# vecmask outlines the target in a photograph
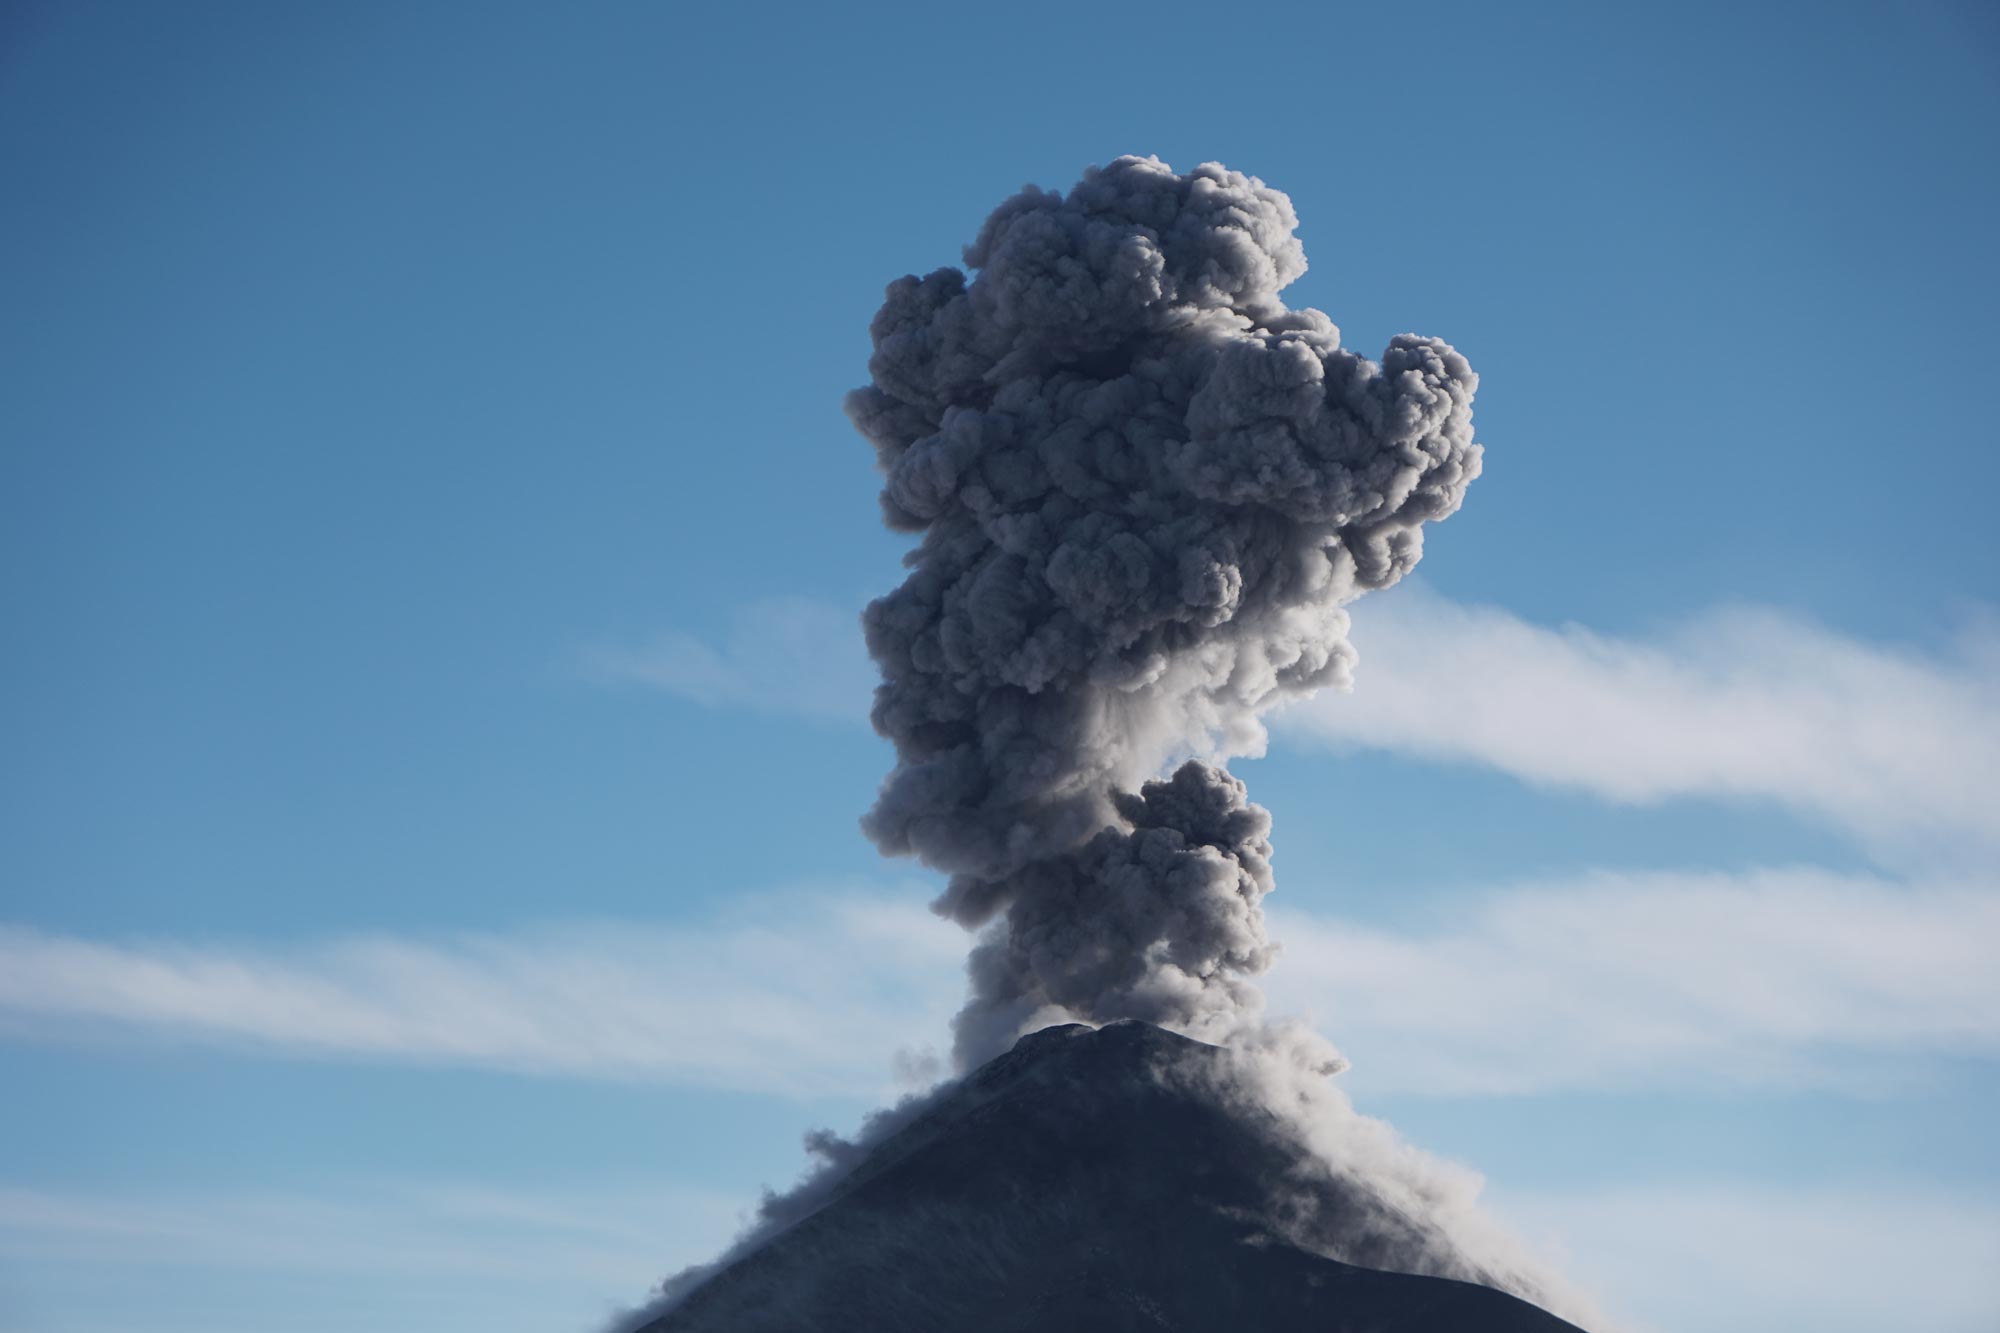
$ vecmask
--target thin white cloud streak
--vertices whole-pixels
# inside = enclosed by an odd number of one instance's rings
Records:
[[[1266,983],[1278,1012],[1307,1012],[1355,1059],[1355,1089],[1482,1097],[1555,1091],[1807,1087],[1871,1094],[1923,1074],[1941,1057],[2000,1057],[2000,897],[1976,885],[1912,885],[1798,869],[1730,875],[1614,875],[1453,895],[1396,927],[1279,910],[1273,921],[1285,950]],[[914,886],[902,897],[801,895],[749,900],[727,921],[673,927],[608,925],[438,939],[365,938],[299,948],[98,942],[22,930],[0,930],[0,1031],[32,1039],[197,1042],[271,1054],[388,1060],[594,1078],[641,1079],[787,1095],[880,1094],[903,1055],[942,1041],[963,985],[964,934],[925,911]]]
[[[372,1293],[369,1327],[432,1327],[443,1309],[496,1329],[582,1329],[589,1310],[641,1291],[663,1269],[708,1255],[737,1222],[741,1200],[668,1182],[616,1188],[533,1189],[450,1183],[382,1183],[317,1193],[192,1191],[162,1193],[55,1191],[0,1186],[0,1263],[52,1333],[134,1326],[186,1329],[353,1327],[356,1288]],[[1603,1296],[1635,1333],[1758,1333],[1793,1327],[1836,1333],[1922,1328],[1927,1333],[1987,1333],[2000,1315],[2000,1209],[1991,1200],[1920,1185],[1847,1182],[1815,1186],[1716,1181],[1490,1192],[1493,1210]],[[286,1275],[286,1284],[258,1307],[256,1274]]]
[[[129,1263],[343,1273],[465,1274],[494,1279],[540,1268],[602,1279],[610,1293],[648,1283],[664,1255],[692,1261],[712,1249],[743,1221],[743,1201],[727,1194],[666,1184],[643,1190],[530,1191],[446,1182],[417,1182],[317,1193],[262,1191],[142,1194],[89,1193],[0,1186],[0,1254],[19,1263]]]
[[[1497,770],[1527,782],[1581,791],[1611,802],[1644,804],[1685,797],[1765,800],[1926,863],[1989,863],[2000,834],[2000,635],[1983,612],[1944,653],[1865,642],[1780,611],[1749,606],[1716,610],[1652,636],[1620,638],[1573,624],[1542,627],[1499,608],[1454,604],[1414,581],[1356,604],[1355,639],[1362,656],[1353,693],[1326,692],[1273,718],[1280,733]],[[717,642],[677,631],[636,649],[597,648],[586,654],[586,670],[598,679],[646,684],[703,705],[863,722],[874,680],[853,611],[806,599],[777,597],[741,607]]]
[[[1645,803],[1686,796],[1764,799],[1863,837],[1935,859],[1964,848],[1991,850],[2000,833],[2000,642],[1983,621],[1943,655],[1866,643],[1775,611],[1746,608],[1715,611],[1653,639],[1609,637],[1572,624],[1548,629],[1497,608],[1459,606],[1416,585],[1358,605],[1354,638],[1363,656],[1352,695],[1325,693],[1282,714],[1279,727],[1339,743],[1497,769],[1529,782],[1579,790],[1616,802]]]
[[[858,612],[807,599],[791,597],[758,600],[735,610],[721,639],[714,643],[681,630],[663,633],[638,646],[599,645],[584,651],[582,664],[586,675],[605,683],[631,683],[656,688],[704,706],[732,707],[832,721],[866,722],[877,675],[864,650]]]
[[[1875,1333],[1889,1329],[1945,1333],[1987,1333],[2000,1326],[2000,1208],[1993,1200],[1929,1188],[1882,1184],[1787,1187],[1720,1182],[1630,1186],[1577,1191],[1495,1192],[1488,1200],[1497,1213],[1563,1260],[1565,1271],[1603,1294],[1644,1333],[1767,1333],[1775,1329],[1811,1329],[1818,1333]]]
[[[762,897],[723,921],[676,927],[601,925],[443,938],[355,937],[299,948],[98,942],[15,928],[0,930],[0,1030],[47,1039],[140,1034],[296,1054],[372,1058],[561,1075],[639,1079],[794,1095],[874,1095],[884,1091],[895,1055],[936,1039],[956,1002],[965,943],[961,932],[914,906],[915,892],[902,900],[823,893]]]
[[[136,1328],[224,1333],[229,1330],[412,1330],[464,1325],[502,1333],[595,1328],[666,1271],[712,1254],[746,1219],[745,1199],[667,1181],[617,1186],[527,1187],[445,1182],[351,1182],[283,1190],[82,1191],[0,1186],[0,1271],[9,1275],[0,1313],[48,1333]]]
[[[1272,927],[1284,950],[1266,985],[1278,1007],[1312,1014],[1354,1059],[1357,1088],[1467,1096],[1675,1087],[1785,1086],[1872,1091],[1920,1074],[1937,1056],[2000,1056],[2000,897],[1981,885],[1906,885],[1810,869],[1739,874],[1599,874],[1562,884],[1520,885],[1432,902],[1419,921],[1392,928],[1275,910]]]

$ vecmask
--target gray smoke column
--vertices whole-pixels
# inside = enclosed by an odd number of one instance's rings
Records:
[[[1378,362],[1345,349],[1326,314],[1286,307],[1278,294],[1307,268],[1286,195],[1212,162],[1182,176],[1156,158],[1126,157],[1087,172],[1067,195],[1029,187],[995,209],[956,268],[893,282],[873,323],[872,382],[848,396],[848,414],[879,452],[887,524],[920,535],[905,582],[866,610],[866,641],[883,674],[872,717],[898,757],[864,826],[885,854],[912,854],[951,877],[936,909],[982,934],[971,961],[972,994],[956,1022],[958,1062],[968,1067],[1004,1050],[1018,1034],[1056,1022],[1137,1018],[1214,1041],[1255,1029],[1262,1001],[1250,979],[1273,959],[1259,904],[1271,887],[1268,815],[1218,763],[1263,748],[1262,710],[1323,685],[1345,684],[1353,661],[1345,604],[1406,574],[1421,557],[1423,524],[1452,514],[1481,464],[1469,416],[1477,378],[1460,354],[1436,338],[1396,336]]]
[[[1339,1057],[1301,1023],[1266,1023],[1254,978],[1273,961],[1260,904],[1272,887],[1268,815],[1219,764],[1263,747],[1262,710],[1349,676],[1346,603],[1397,580],[1420,559],[1423,523],[1452,514],[1481,464],[1469,417],[1476,378],[1462,357],[1434,338],[1395,337],[1378,363],[1345,350],[1325,314],[1285,308],[1277,294],[1305,270],[1289,200],[1254,179],[1210,163],[1182,176],[1154,158],[1125,157],[1088,173],[1066,196],[1029,188],[994,211],[957,268],[893,282],[873,327],[872,383],[849,396],[848,413],[880,452],[888,523],[919,534],[905,583],[867,608],[866,640],[883,673],[873,716],[898,758],[864,824],[885,853],[914,855],[951,875],[937,910],[982,933],[970,959],[971,995],[956,1021],[958,1064],[968,1070],[1054,1023],[1139,1019],[1223,1047],[1148,1059],[1143,1083],[1049,1083],[1032,1099],[1089,1118],[1118,1096],[1183,1081],[1260,1150],[1239,1185],[1256,1203],[1245,1215],[1285,1244],[1356,1265],[1494,1285],[1595,1329],[1606,1326],[1592,1307],[1479,1210],[1477,1177],[1420,1153],[1353,1107],[1331,1079]],[[895,1166],[875,1155],[906,1132],[957,1142],[966,1120],[923,1128],[942,1106],[980,1103],[982,1076],[1004,1081],[1022,1070],[1020,1050],[965,1080],[949,1080],[869,1119],[857,1140],[810,1136],[819,1167],[790,1192],[768,1196],[752,1228],[715,1262],[670,1278],[657,1302],[613,1325],[620,1332],[743,1325],[669,1321],[702,1285],[867,1191]],[[1013,1269],[995,1260],[1062,1232],[1065,1205],[1024,1190],[1004,1227],[990,1209],[885,1211],[868,1245],[830,1257],[807,1242],[771,1293],[782,1304],[850,1272],[853,1259],[965,1275],[960,1294]]]

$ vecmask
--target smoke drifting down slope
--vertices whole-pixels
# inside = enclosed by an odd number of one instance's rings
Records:
[[[879,452],[887,523],[922,535],[906,582],[866,610],[866,642],[883,672],[873,717],[899,758],[864,826],[886,854],[911,854],[952,876],[937,909],[983,934],[971,958],[972,995],[956,1023],[959,1066],[976,1064],[1048,1022],[1142,1019],[1215,1041],[1256,1026],[1261,1000],[1249,979],[1273,959],[1258,903],[1271,888],[1267,815],[1215,761],[1262,750],[1261,710],[1325,684],[1345,684],[1353,659],[1344,604],[1401,578],[1421,557],[1423,524],[1452,514],[1481,464],[1469,417],[1476,377],[1464,359],[1438,339],[1397,336],[1378,364],[1341,347],[1336,326],[1316,309],[1287,310],[1278,293],[1306,270],[1289,199],[1255,179],[1210,163],[1182,176],[1156,159],[1125,157],[1087,174],[1067,196],[1030,187],[993,211],[957,268],[894,282],[873,325],[872,383],[850,395],[847,412]],[[1165,782],[1148,781],[1176,756],[1193,756]]]

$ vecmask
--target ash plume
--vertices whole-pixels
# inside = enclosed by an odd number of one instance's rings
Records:
[[[1423,524],[1452,514],[1481,466],[1469,416],[1477,376],[1440,340],[1398,335],[1376,362],[1345,349],[1324,313],[1285,307],[1277,294],[1306,270],[1290,201],[1254,178],[1208,163],[1183,176],[1155,158],[1121,157],[1061,194],[1029,187],[993,211],[957,268],[892,282],[872,328],[871,383],[848,396],[847,413],[879,452],[886,522],[919,535],[904,582],[865,610],[866,644],[882,672],[872,718],[898,759],[863,826],[885,854],[909,854],[950,875],[935,910],[978,932],[953,1052],[962,1074],[870,1117],[854,1141],[817,1133],[806,1143],[820,1165],[788,1193],[768,1195],[750,1229],[713,1263],[681,1272],[615,1333],[747,1328],[731,1301],[775,1301],[772,1328],[809,1326],[799,1310],[856,1312],[855,1263],[907,1298],[906,1273],[934,1273],[963,1305],[993,1281],[996,1302],[1046,1274],[1019,1254],[1150,1178],[1225,1139],[1248,1145],[1225,1212],[1306,1255],[1499,1288],[1601,1330],[1596,1309],[1479,1212],[1477,1177],[1406,1146],[1386,1124],[1358,1114],[1329,1078],[1344,1062],[1302,1023],[1266,1021],[1255,977],[1274,961],[1260,903],[1272,889],[1270,819],[1221,764],[1264,747],[1263,710],[1350,676],[1347,602],[1400,579],[1421,557]],[[1046,1079],[1033,1112],[1087,1135],[1106,1104],[1129,1105],[1134,1134],[1160,1129],[1159,1089],[1178,1086],[1212,1128],[1163,1144],[1114,1187],[1046,1197],[1013,1181],[977,1207],[949,1193],[972,1166],[922,1175],[921,1206],[869,1211],[870,1186],[937,1143],[965,1146],[999,1122],[985,1110],[1013,1078]],[[1056,1055],[1077,1031],[1136,1062],[1067,1065]],[[1145,1247],[1110,1222],[1082,1250],[1129,1255]],[[1023,1150],[1011,1140],[971,1160],[1015,1162]],[[1243,1248],[1231,1241],[1207,1252],[1226,1267]]]
[[[883,674],[872,717],[898,758],[863,826],[886,854],[910,854],[951,876],[936,910],[982,933],[970,963],[971,996],[956,1022],[956,1058],[968,1068],[1050,1022],[1140,1019],[1214,1041],[1255,1026],[1262,1004],[1251,979],[1273,959],[1259,903],[1271,887],[1267,815],[1218,763],[1263,749],[1262,710],[1350,675],[1346,602],[1399,580],[1421,557],[1423,524],[1452,514],[1481,464],[1469,414],[1477,378],[1461,355],[1436,338],[1396,336],[1377,363],[1344,348],[1326,314],[1285,307],[1278,293],[1306,270],[1290,200],[1256,179],[1211,163],[1182,176],[1156,158],[1124,157],[1088,172],[1067,195],[1029,187],[994,210],[956,267],[893,282],[872,327],[871,383],[848,396],[847,413],[879,453],[887,524],[921,534],[904,583],[865,611],[866,641]]]

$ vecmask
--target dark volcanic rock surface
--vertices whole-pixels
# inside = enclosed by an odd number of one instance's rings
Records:
[[[1266,1182],[1286,1180],[1297,1155],[1252,1112],[1233,1106],[1206,1083],[1221,1052],[1145,1024],[1121,1023],[1097,1030],[1074,1026],[1039,1031],[971,1075],[911,1123],[876,1146],[816,1211],[725,1266],[666,1313],[637,1327],[644,1333],[1082,1333],[1171,1330],[1364,1333],[1577,1333],[1576,1327],[1508,1294],[1466,1282],[1380,1271],[1327,1259],[1281,1239]]]

